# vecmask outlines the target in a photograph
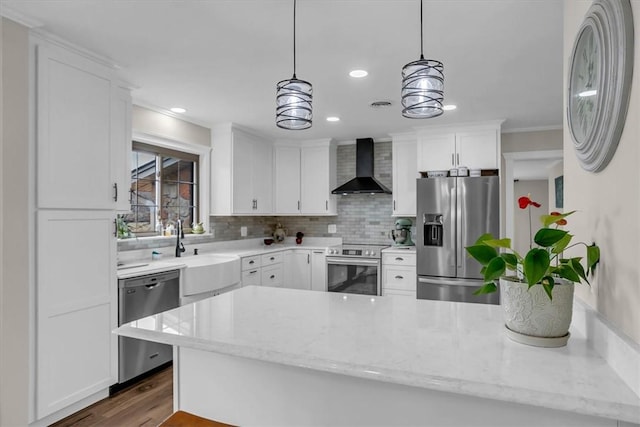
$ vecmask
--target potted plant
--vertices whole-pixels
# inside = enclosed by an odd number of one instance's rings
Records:
[[[466,252],[483,266],[481,272],[484,277],[484,284],[475,294],[481,294],[495,292],[499,283],[507,336],[516,341],[536,346],[555,347],[565,345],[568,339],[572,313],[574,284],[584,282],[589,284],[588,276],[592,274],[600,258],[600,249],[594,244],[588,245],[583,242],[572,243],[573,236],[561,227],[567,224],[566,218],[576,212],[561,213],[555,212],[540,216],[542,226],[532,237],[531,208],[542,206],[526,196],[518,198],[519,208],[529,210],[530,249],[523,257],[511,248],[511,240],[507,238],[497,239],[489,234],[481,235],[473,246],[466,247]],[[563,251],[578,246],[584,246],[586,257],[564,258]]]

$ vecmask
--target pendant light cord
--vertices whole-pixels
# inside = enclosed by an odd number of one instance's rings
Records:
[[[293,17],[293,79],[296,79],[296,0],[294,0]]]
[[[420,17],[421,37],[420,35],[421,43],[421,55],[420,60],[424,59],[423,52],[423,0],[421,0]]]

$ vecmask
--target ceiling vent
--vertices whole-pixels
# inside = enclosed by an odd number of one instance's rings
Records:
[[[376,109],[386,108],[391,106],[393,102],[385,100],[380,100],[382,101],[375,101],[370,104],[370,107]]]

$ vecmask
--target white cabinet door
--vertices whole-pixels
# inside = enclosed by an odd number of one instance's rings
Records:
[[[232,159],[233,163],[233,177],[231,183],[232,189],[231,193],[232,199],[233,209],[232,213],[247,214],[255,213],[256,205],[253,184],[253,172],[254,166],[253,161],[254,151],[254,146],[250,139],[246,138],[242,133],[234,132],[233,137]]]
[[[286,251],[284,255],[284,287],[299,289],[311,289],[311,251],[307,250],[300,250],[296,249],[292,250]]]
[[[129,188],[130,188],[131,174],[132,108],[132,102],[130,92],[128,89],[120,87],[113,88],[112,105],[112,127],[111,132],[112,174],[115,180],[114,197],[116,205],[115,209],[120,212],[130,212],[131,208]]]
[[[276,146],[274,149],[274,169],[275,183],[274,187],[275,213],[280,214],[300,214],[301,171],[300,164],[300,148],[289,146]]]
[[[301,193],[301,210],[303,214],[327,215],[336,213],[336,209],[335,196],[330,193],[335,187],[335,180],[331,177],[336,175],[335,162],[335,146],[331,145],[322,145],[320,146],[306,146],[302,148],[301,155],[301,174],[302,178]]]
[[[313,250],[311,256],[311,290],[320,291],[327,291],[327,277],[326,258],[325,251],[317,250]]]
[[[448,170],[455,166],[455,133],[446,133],[448,134],[430,135],[422,135],[418,137],[417,148],[418,172],[423,172],[441,170]]]
[[[114,209],[115,181],[112,176],[111,129],[112,76],[109,69],[57,46],[41,44],[37,46],[37,189],[37,204],[39,208]]]
[[[465,166],[475,169],[499,169],[499,163],[497,136],[497,130],[489,129],[491,130],[484,130],[456,133],[456,147],[458,158],[457,166]]]
[[[416,216],[416,180],[419,176],[416,160],[417,145],[415,137],[407,139],[394,139],[392,143],[392,162],[393,184],[393,216]]]
[[[36,294],[37,311],[36,358],[36,414],[39,419],[108,387],[117,381],[117,339],[111,332],[117,325],[117,284],[115,274],[116,240],[114,236],[113,211],[41,211],[37,213]],[[60,245],[69,250],[59,250]]]
[[[255,200],[255,208],[253,213],[258,214],[273,214],[273,149],[271,144],[261,140],[253,140],[253,156],[252,160],[253,164],[252,184],[253,190],[253,197]]]

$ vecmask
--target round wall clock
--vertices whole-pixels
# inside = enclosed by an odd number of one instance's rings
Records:
[[[567,113],[569,127],[578,160],[584,169],[593,172],[599,172],[605,168],[615,153],[625,122],[629,99],[633,69],[634,27],[630,0],[595,0],[590,8],[580,29],[573,47],[568,80],[568,90]]]

